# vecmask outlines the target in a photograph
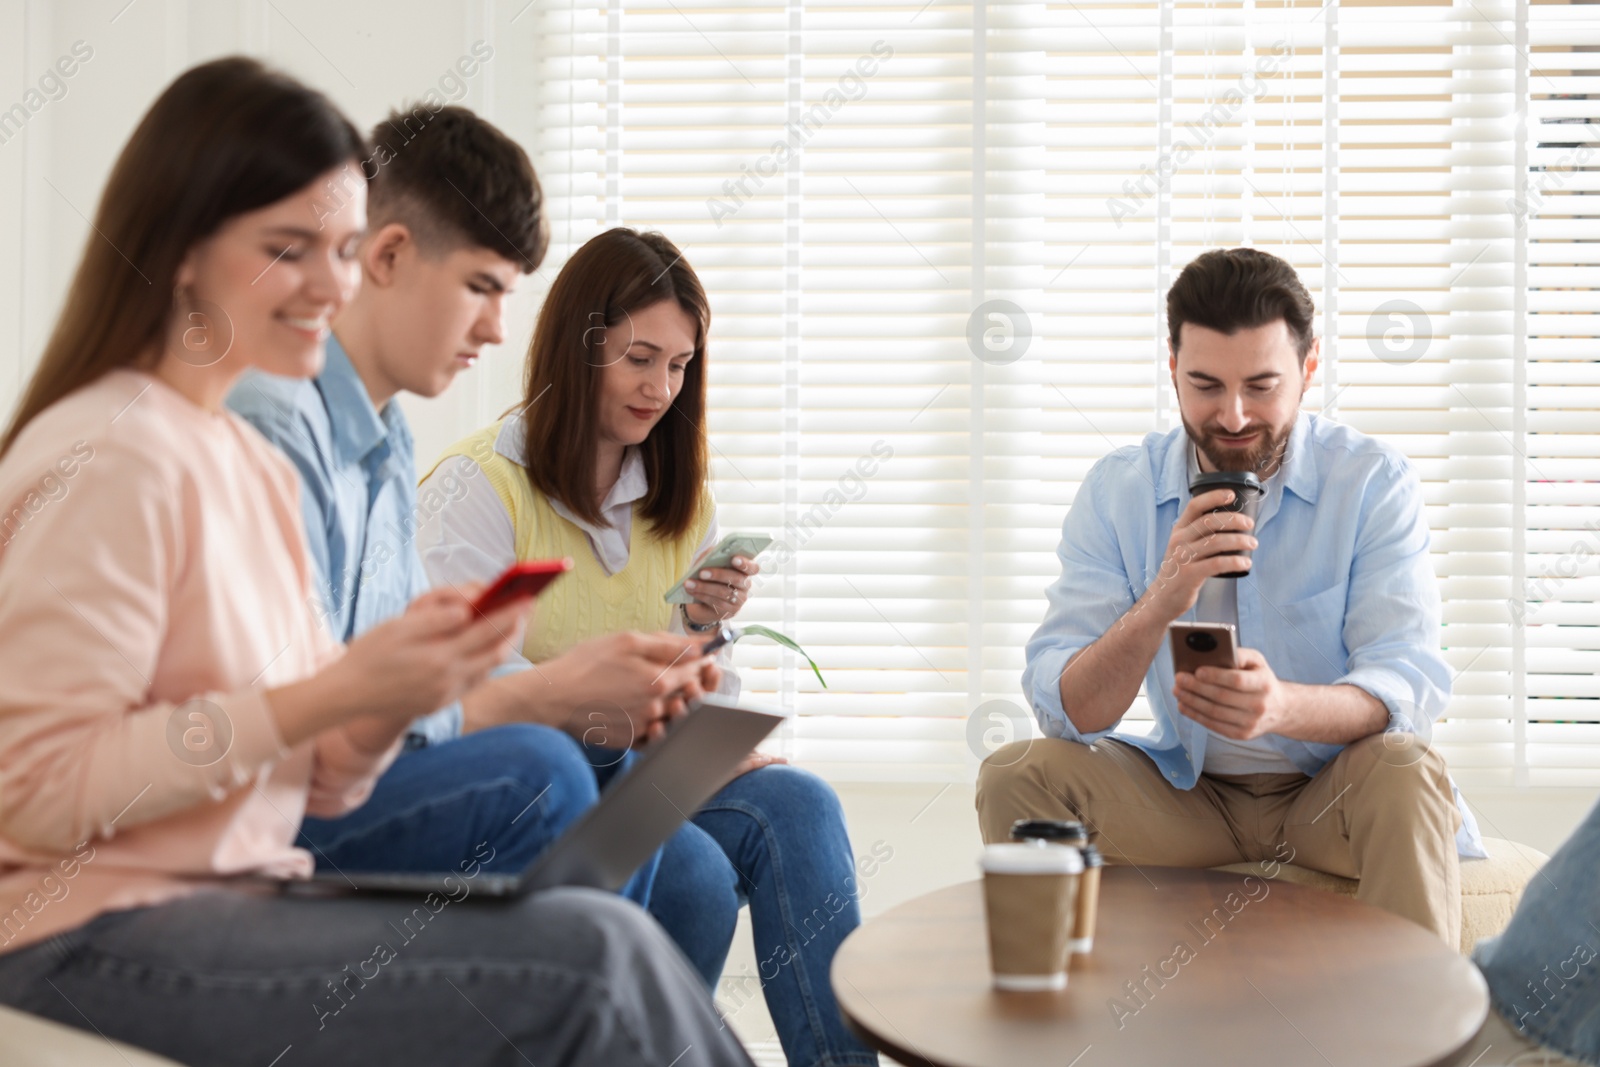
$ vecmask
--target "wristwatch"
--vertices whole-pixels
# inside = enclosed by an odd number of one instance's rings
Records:
[[[698,624],[691,619],[687,612],[687,605],[679,604],[680,611],[684,624],[690,632],[700,634],[712,632],[718,628],[719,623],[715,621],[707,624]]]

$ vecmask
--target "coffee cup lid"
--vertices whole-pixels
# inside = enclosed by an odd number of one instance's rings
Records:
[[[1041,841],[1034,843],[997,843],[986,846],[980,860],[980,866],[986,873],[1003,874],[1080,874],[1083,869],[1083,859],[1077,847],[1050,844]]]
[[[1034,839],[1082,845],[1088,843],[1088,834],[1085,826],[1082,822],[1070,820],[1038,819],[1018,819],[1011,826],[1010,835],[1013,840],[1021,841]]]
[[[1259,493],[1263,491],[1260,481],[1256,474],[1250,471],[1220,471],[1198,474],[1191,480],[1190,487],[1191,495],[1196,496],[1208,491],[1224,488],[1239,490],[1248,489]]]

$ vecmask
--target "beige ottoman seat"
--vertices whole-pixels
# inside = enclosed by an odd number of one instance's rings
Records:
[[[80,1030],[0,1006],[0,1067],[180,1067],[172,1061],[86,1031]]]
[[[1533,848],[1503,839],[1485,838],[1483,842],[1488,859],[1461,859],[1462,928],[1460,945],[1463,954],[1469,954],[1478,940],[1498,934],[1507,925],[1527,884],[1548,859],[1547,855]],[[1278,864],[1276,878],[1290,883],[1352,896],[1356,894],[1358,881],[1292,865]],[[1240,863],[1217,868],[1229,872],[1263,875],[1263,863]]]

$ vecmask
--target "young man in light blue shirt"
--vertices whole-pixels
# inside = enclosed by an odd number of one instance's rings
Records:
[[[300,471],[308,541],[324,588],[326,618],[334,635],[345,641],[402,610],[428,584],[414,541],[417,526],[451,498],[495,491],[482,476],[448,476],[418,495],[411,435],[395,398],[402,392],[438,397],[485,346],[502,342],[502,298],[543,256],[546,247],[540,188],[525,153],[502,132],[464,108],[396,112],[373,132],[367,235],[359,247],[363,287],[332,325],[325,370],[310,382],[251,376],[227,401],[289,456]],[[715,690],[721,677],[714,660],[699,653],[705,635],[618,633],[592,639],[526,670],[504,672],[413,727],[408,749],[379,780],[367,804],[340,819],[304,821],[299,843],[315,854],[319,868],[437,872],[476,867],[495,872],[518,871],[597,799],[598,790],[631,761],[630,742],[652,739],[697,696]],[[761,976],[763,994],[791,1064],[874,1065],[877,1058],[848,1031],[826,982],[833,951],[858,921],[853,860],[838,798],[819,778],[800,774],[743,774],[691,818],[624,889],[665,928],[709,987],[717,984],[743,903],[753,901],[754,931],[770,925],[775,939],[757,945],[757,956],[787,961]],[[834,918],[821,936],[806,937],[797,921],[827,904]],[[754,753],[742,766],[751,771],[773,759]]]
[[[1477,830],[1427,739],[1450,694],[1451,673],[1439,650],[1440,608],[1419,481],[1399,451],[1340,424],[1298,410],[1318,364],[1312,300],[1288,263],[1253,249],[1208,251],[1184,269],[1168,296],[1170,366],[1184,426],[1114,453],[1092,468],[1063,524],[1061,576],[1050,589],[1047,617],[1028,644],[1024,688],[1046,737],[997,750],[980,770],[978,808],[985,839],[1004,840],[1015,818],[1081,817],[1098,830],[1112,862],[1203,867],[1272,858],[1360,880],[1359,897],[1416,921],[1455,946],[1460,924],[1458,853],[1483,856]],[[1180,620],[1234,623],[1240,644],[1238,670],[1207,667],[1175,675],[1167,626]],[[1189,494],[1195,473],[1253,471],[1266,489],[1255,520],[1236,512],[1208,513],[1232,499],[1229,489]],[[1123,723],[1143,682],[1155,723],[1148,732]]]
[[[362,261],[363,287],[330,329],[325,367],[310,381],[251,373],[226,401],[289,457],[299,470],[308,544],[321,589],[319,609],[333,636],[344,642],[398,613],[429,586],[414,543],[417,524],[440,501],[418,496],[412,434],[396,398],[401,391],[438,397],[483,348],[503,341],[502,303],[522,275],[535,270],[548,246],[540,186],[524,151],[494,127],[464,108],[419,108],[393,115],[373,133],[373,154],[363,165],[370,185],[368,233],[356,253]],[[451,872],[472,861],[491,871],[518,871],[587,808],[623,759],[615,754],[594,768],[578,738],[596,733],[590,710],[605,709],[604,733],[623,739],[648,736],[683,703],[657,694],[658,678],[692,696],[718,681],[715,666],[692,653],[699,641],[673,635],[617,634],[583,644],[537,670],[502,674],[413,726],[402,758],[380,779],[368,804],[339,819],[305,819],[298,844],[314,853],[320,868]],[[637,873],[624,892],[643,906],[650,902],[658,859]],[[446,495],[494,491],[479,479],[444,485]],[[284,260],[304,253],[291,243],[280,251]]]

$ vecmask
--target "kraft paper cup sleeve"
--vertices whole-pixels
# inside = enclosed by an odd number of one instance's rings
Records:
[[[994,985],[1001,990],[1048,991],[1065,988],[1077,907],[1077,890],[1083,866],[1078,848],[1037,842],[989,845],[979,862],[984,874],[985,915]]]

